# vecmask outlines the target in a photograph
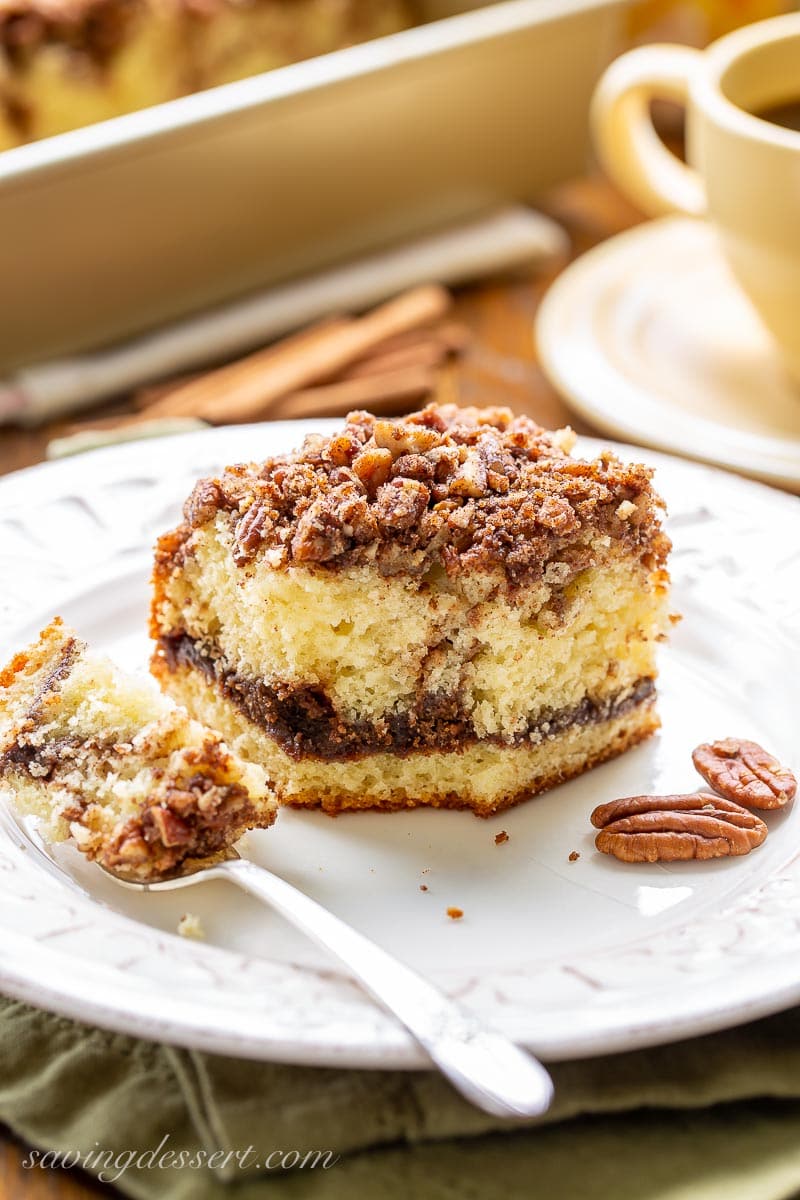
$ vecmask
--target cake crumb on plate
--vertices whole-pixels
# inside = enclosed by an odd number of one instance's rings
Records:
[[[206,935],[205,930],[199,917],[195,914],[186,912],[188,913],[183,914],[178,923],[177,930],[180,936],[188,939],[197,940],[205,940]]]

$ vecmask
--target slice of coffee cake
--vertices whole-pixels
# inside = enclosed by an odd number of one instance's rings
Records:
[[[660,504],[645,467],[624,465],[609,452],[588,463],[569,458],[570,431],[553,434],[508,411],[432,406],[399,422],[355,412],[335,437],[311,436],[298,454],[230,468],[219,478],[200,481],[185,506],[185,522],[157,544],[151,633],[158,642],[152,667],[163,688],[217,729],[240,754],[264,765],[283,801],[329,809],[430,805],[472,808],[484,816],[558,783],[630,747],[655,730],[655,649],[666,623],[668,540],[660,528]]]
[[[88,654],[85,644],[57,618],[43,631],[38,642],[16,656],[0,674],[0,790],[8,790],[17,809],[40,816],[45,837],[52,842],[73,838],[81,850],[107,868],[144,880],[177,871],[185,861],[211,857],[233,843],[250,827],[271,825],[277,805],[260,768],[234,758],[216,734],[197,723],[146,684],[119,672],[107,658]]]

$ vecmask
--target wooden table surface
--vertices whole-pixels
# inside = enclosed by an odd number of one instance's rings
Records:
[[[532,336],[532,324],[541,298],[553,274],[485,282],[463,290],[457,297],[456,316],[472,329],[475,343],[454,371],[457,394],[462,403],[507,404],[519,412],[527,412],[548,428],[570,423],[579,433],[597,432],[573,414],[549,384],[537,364]],[[564,186],[549,195],[541,206],[562,222],[572,237],[574,256],[638,222],[642,218],[600,178],[589,178]],[[23,1170],[24,1147],[0,1128],[0,1200],[88,1200],[93,1197],[114,1195],[113,1189],[101,1187],[78,1171]],[[48,440],[60,431],[58,425],[31,431],[0,429],[0,474],[41,461]]]

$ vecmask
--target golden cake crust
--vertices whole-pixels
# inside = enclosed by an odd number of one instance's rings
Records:
[[[587,730],[585,752],[569,761],[559,762],[555,751],[549,750],[554,765],[525,782],[523,787],[511,789],[488,804],[474,802],[460,789],[444,792],[437,790],[412,796],[390,795],[384,798],[367,797],[350,791],[335,792],[321,799],[317,791],[299,792],[285,801],[287,806],[319,808],[332,817],[350,811],[373,811],[390,812],[425,807],[472,811],[477,816],[487,819],[535,797],[619,756],[652,736],[660,726],[660,720],[652,709],[647,709],[636,724],[622,724],[610,734],[607,728]],[[513,755],[515,747],[507,752]]]

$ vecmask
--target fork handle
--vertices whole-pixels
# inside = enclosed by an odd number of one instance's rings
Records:
[[[541,1063],[501,1034],[490,1029],[423,978],[279,876],[247,860],[239,859],[219,864],[214,871],[280,912],[286,919],[339,959],[372,997],[397,1017],[426,1051],[435,1064],[465,1098],[488,1113],[505,1118],[536,1117],[548,1109],[553,1095],[553,1083]]]

